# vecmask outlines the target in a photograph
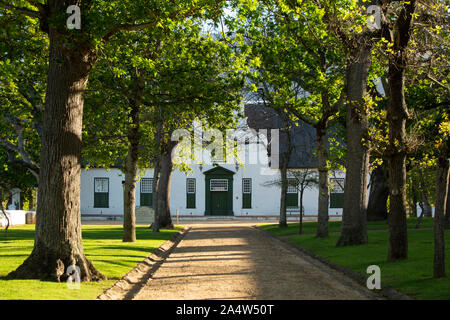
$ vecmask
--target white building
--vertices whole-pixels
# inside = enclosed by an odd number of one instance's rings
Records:
[[[201,169],[199,165],[194,165],[192,173],[188,175],[176,169],[172,174],[170,193],[170,206],[173,217],[177,212],[181,217],[186,216],[196,217],[201,216],[278,216],[280,208],[280,187],[276,185],[267,186],[263,184],[274,179],[280,175],[270,176],[259,175],[259,165],[249,165],[237,168],[231,165],[206,166]],[[122,183],[125,175],[118,169],[90,169],[82,171],[81,204],[81,213],[86,217],[90,215],[123,215],[123,194]],[[151,200],[153,170],[149,169],[138,181],[136,190],[136,206],[152,206]],[[313,216],[317,215],[317,209],[318,189],[305,190],[303,202],[304,206],[304,214]],[[299,215],[299,193],[296,188],[290,187],[288,191],[291,200],[287,211],[295,215]],[[329,216],[337,216],[342,214],[342,208],[335,208],[331,205]]]
[[[239,159],[240,165],[232,161],[217,161],[213,164],[206,165],[194,164],[190,166],[192,170],[189,174],[176,169],[172,173],[170,193],[170,206],[172,217],[178,213],[180,217],[226,216],[247,217],[279,217],[280,207],[280,187],[273,181],[279,181],[279,170],[274,168],[274,161],[283,149],[283,137],[280,137],[280,148],[274,148],[269,158],[267,152],[267,135],[249,135],[244,145],[245,152]],[[83,217],[103,215],[114,216],[123,214],[123,187],[124,175],[118,168],[100,169],[82,170],[81,183],[81,212]],[[311,128],[304,125],[297,128],[294,150],[289,166],[298,170],[314,167],[315,160],[311,156],[315,141],[311,137]],[[153,170],[149,169],[138,179],[136,191],[136,206],[152,206],[152,188]],[[341,216],[343,191],[340,187],[344,181],[342,174],[337,177],[338,183],[331,181],[332,187],[330,198],[330,216]],[[261,127],[261,113],[252,112],[251,107],[246,109],[247,120],[243,126],[267,130],[279,128],[279,123],[268,123],[274,119],[273,114],[264,117],[266,123]],[[315,187],[305,191],[303,199],[304,216],[317,216],[318,191]],[[296,187],[288,187],[288,214],[299,215],[299,193]],[[210,150],[202,150],[203,163],[212,163]]]

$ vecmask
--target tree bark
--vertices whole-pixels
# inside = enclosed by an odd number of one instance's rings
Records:
[[[172,151],[175,147],[177,143],[172,141],[165,141],[164,136],[164,121],[161,107],[158,118],[156,134],[155,159],[155,164],[153,188],[153,207],[155,211],[155,220],[151,227],[154,232],[158,232],[162,228],[171,229],[174,227],[171,219],[170,210],[170,189],[171,177],[173,166],[172,155]]]
[[[71,38],[63,36],[54,28],[50,27],[49,31],[50,45],[49,65],[43,128],[40,168],[38,202],[34,248],[32,252],[22,265],[9,274],[10,278],[34,278],[58,281],[63,281],[68,277],[67,268],[72,265],[80,267],[80,280],[85,281],[105,279],[85,256],[82,243],[80,205],[81,149],[82,118],[83,112],[83,97],[89,75],[96,58],[92,47],[84,42],[77,42]],[[65,12],[64,2],[52,2],[51,12]]]
[[[288,187],[287,174],[287,165],[285,157],[284,156],[283,162],[280,169],[281,187],[280,202],[280,210],[279,227],[282,228],[286,228],[287,226],[287,191]]]
[[[435,278],[446,277],[445,266],[445,253],[444,222],[445,224],[444,215],[447,207],[449,171],[449,160],[446,154],[438,158],[438,163],[436,181],[436,201],[434,223],[434,270],[433,274]]]
[[[387,220],[388,216],[387,207],[387,202],[389,195],[388,178],[386,170],[383,166],[379,166],[372,171],[370,182],[370,187],[369,200],[367,210],[367,221],[382,221]]]
[[[347,135],[347,140],[346,179],[344,189],[344,198],[342,224],[341,234],[336,246],[358,245],[368,243],[366,223],[367,197],[367,188],[369,168],[369,160],[370,146],[368,130],[367,108],[365,100],[367,93],[367,81],[369,70],[371,63],[371,55],[372,47],[367,39],[363,38],[351,54],[352,59],[349,63],[346,70],[347,86],[346,123]]]
[[[159,168],[160,167],[158,180],[156,188],[157,201],[155,205],[155,213],[158,217],[159,227],[161,229],[174,229],[173,223],[171,218],[170,207],[170,190],[171,178],[173,167],[173,163],[171,157],[171,152],[172,148],[170,148],[170,151],[165,153],[161,155]]]
[[[406,121],[409,116],[404,93],[404,89],[405,72],[407,64],[407,48],[411,32],[411,28],[413,16],[416,6],[416,1],[412,0],[405,3],[394,25],[394,29],[392,31],[384,20],[383,27],[390,34],[385,34],[393,44],[392,48],[393,52],[389,54],[389,99],[387,111],[387,116],[389,131],[388,162],[389,166],[389,189],[390,193],[389,218],[389,230],[390,234],[388,252],[388,261],[407,259],[408,253],[406,214],[406,158],[407,152],[406,129]],[[383,10],[387,10],[386,5]]]
[[[450,228],[450,184],[449,186],[450,179],[448,183],[448,187],[447,187],[449,190],[447,197],[445,219],[444,223],[445,229],[449,230]]]
[[[390,91],[387,117],[389,125],[389,153],[388,157],[390,202],[389,211],[389,229],[390,233],[388,255],[388,261],[393,261],[403,259],[407,259],[408,253],[407,228],[406,219],[406,158],[407,152],[406,147],[406,121],[408,116],[407,109],[404,97],[404,85],[405,63],[404,59],[396,57],[391,59],[389,66],[389,85]]]
[[[283,127],[281,131],[282,133],[281,137],[282,137],[284,144],[286,148],[282,153],[281,165],[280,170],[281,185],[280,204],[280,209],[279,228],[287,228],[287,194],[288,184],[287,171],[292,151],[291,134],[291,129],[289,117],[284,113],[278,110],[278,114],[282,122]]]
[[[304,190],[303,187],[300,191],[300,201],[299,218],[299,235],[302,235],[303,233],[303,198]]]
[[[136,69],[136,79],[133,91],[133,96],[130,100],[131,104],[130,116],[131,122],[131,126],[128,133],[128,139],[129,145],[125,164],[124,201],[123,203],[124,207],[123,234],[123,242],[136,242],[136,218],[135,214],[136,200],[136,186],[139,151],[140,133],[139,135],[140,123],[140,108],[144,91],[145,84],[143,74]]]
[[[160,164],[160,159],[159,161],[160,156],[158,154],[155,156],[154,167],[153,181],[152,190],[152,199],[154,214],[154,221],[150,226],[153,232],[159,232],[159,219],[157,214],[156,213],[156,205],[158,201],[158,195],[156,191],[157,189],[157,185],[159,180]]]
[[[319,181],[318,211],[318,221],[317,232],[316,236],[320,238],[328,237],[328,224],[329,216],[328,212],[329,202],[329,188],[328,169],[327,165],[328,155],[327,142],[326,129],[327,125],[326,124],[322,125],[317,125],[316,128],[317,150]]]
[[[125,173],[125,179],[123,187],[123,196],[124,200],[123,205],[124,214],[123,227],[123,242],[136,242],[136,222],[135,211],[136,195],[137,163],[137,148],[135,149],[130,143],[128,153],[126,158]]]

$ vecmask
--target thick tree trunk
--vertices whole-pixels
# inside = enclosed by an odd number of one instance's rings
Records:
[[[157,201],[155,207],[155,215],[158,215],[159,227],[161,229],[173,229],[174,227],[171,217],[170,208],[170,192],[171,178],[173,167],[173,163],[171,157],[171,152],[168,152],[161,155],[160,169],[158,182],[156,187]]]
[[[50,53],[42,141],[39,182],[38,204],[34,247],[31,254],[19,268],[8,275],[12,278],[33,278],[63,281],[68,277],[67,270],[70,265],[75,265],[80,268],[80,277],[82,281],[105,279],[86,258],[83,250],[81,230],[80,201],[81,153],[81,142],[83,103],[83,96],[91,69],[95,61],[95,56],[91,47],[83,43],[69,43],[51,27],[49,31],[50,43]],[[64,3],[54,3],[51,9],[57,12],[65,12]]]
[[[371,174],[369,200],[367,210],[367,221],[382,221],[387,220],[388,216],[387,207],[387,201],[389,196],[389,192],[388,179],[387,172],[384,166],[378,166]]]
[[[409,116],[404,94],[405,90],[404,86],[405,72],[407,64],[407,48],[411,33],[411,28],[413,16],[416,8],[416,0],[411,0],[404,3],[397,19],[394,24],[389,24],[386,18],[383,18],[382,26],[384,37],[389,39],[392,46],[392,52],[389,53],[389,75],[388,79],[389,87],[389,101],[387,111],[387,117],[389,132],[389,144],[387,149],[387,153],[389,172],[389,190],[390,194],[389,203],[389,230],[390,234],[388,252],[388,261],[407,259],[408,253],[406,214],[406,157],[407,153],[406,128],[406,121]],[[382,6],[385,16],[388,6]]]
[[[170,213],[170,192],[171,176],[173,168],[172,150],[176,147],[177,142],[171,141],[165,141],[164,136],[164,121],[161,111],[158,120],[156,138],[159,144],[156,146],[157,156],[155,162],[154,189],[153,196],[153,205],[155,212],[155,221],[152,225],[153,232],[158,232],[161,228],[170,229],[174,228]]]
[[[342,224],[341,234],[336,246],[358,245],[368,243],[366,223],[367,195],[367,188],[369,168],[369,154],[370,146],[368,130],[367,109],[365,101],[367,93],[367,81],[371,60],[371,46],[361,42],[351,55],[353,59],[349,64],[346,71],[347,85],[346,121],[347,137],[346,179],[344,189],[344,198]]]
[[[391,58],[389,69],[389,86],[390,90],[387,117],[389,125],[389,152],[388,156],[390,201],[389,212],[389,229],[390,233],[388,255],[388,261],[407,259],[408,253],[407,228],[406,219],[406,157],[407,153],[406,146],[406,122],[408,115],[404,95],[404,78],[405,72],[403,59],[397,57]]]
[[[434,272],[433,274],[435,278],[446,277],[445,266],[445,248],[444,227],[445,219],[444,215],[447,207],[449,171],[449,160],[445,153],[445,156],[438,158],[438,165],[436,179],[436,201],[434,223]]]
[[[123,187],[123,208],[124,212],[123,229],[123,242],[136,242],[136,219],[135,214],[136,194],[137,164],[138,151],[137,147],[130,144],[128,152],[126,159],[125,172],[125,179]]]
[[[317,232],[316,236],[320,238],[328,237],[329,203],[329,183],[327,162],[328,158],[327,138],[326,133],[326,125],[322,126],[317,126],[316,129],[318,168],[319,176],[319,181],[318,212],[318,221]]]
[[[123,242],[136,242],[136,219],[135,215],[136,193],[137,166],[138,158],[138,150],[139,136],[134,136],[137,132],[134,133],[130,132],[130,144],[128,148],[128,153],[126,158],[125,171],[125,179],[123,188],[124,192],[123,197],[124,197],[123,208],[124,212],[123,229]]]

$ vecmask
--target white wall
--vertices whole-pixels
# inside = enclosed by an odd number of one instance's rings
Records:
[[[26,224],[26,219],[25,217],[27,212],[29,212],[30,211],[18,210],[5,210],[5,211],[9,218],[10,226],[15,225],[21,225]],[[0,227],[4,227],[7,225],[7,221],[3,214],[4,213],[0,213]]]
[[[261,166],[257,164],[242,166],[236,171],[236,165],[221,164],[221,166],[236,173],[233,177],[233,212],[235,216],[250,216],[269,215],[274,216],[279,215],[280,189],[277,185],[263,186],[264,182],[279,179],[279,172],[275,169],[273,175],[261,174]],[[123,214],[123,194],[122,183],[125,175],[118,169],[91,169],[82,171],[81,183],[81,214]],[[205,172],[214,166],[206,164],[201,172],[198,165],[192,165],[193,170],[189,175],[176,169],[172,174],[170,198],[172,216],[178,211],[180,215],[203,216],[205,211]],[[109,208],[94,208],[94,179],[103,177],[109,178]],[[317,209],[318,189],[306,190],[303,201],[306,215],[317,215]],[[242,178],[252,178],[252,209],[242,209]],[[196,178],[196,208],[186,209],[186,178]],[[136,206],[140,205],[140,183],[138,181],[136,191]],[[148,169],[141,178],[153,178],[153,170]],[[343,209],[330,209],[330,216],[340,215]],[[290,209],[288,213],[298,214],[298,209]]]

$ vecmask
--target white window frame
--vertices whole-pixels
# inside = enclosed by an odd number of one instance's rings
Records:
[[[146,194],[154,193],[153,192],[153,178],[142,178],[140,182],[140,192]],[[144,182],[145,179],[145,184]],[[149,188],[151,189],[146,189]]]
[[[187,178],[186,189],[187,194],[195,194],[196,192],[196,179],[194,178]]]
[[[95,177],[94,180],[94,192],[97,193],[109,193],[109,178],[101,177]],[[102,182],[101,186],[101,190],[98,190],[97,185],[98,187],[97,183],[101,181]],[[106,184],[106,192],[104,188],[105,186]]]
[[[228,179],[211,179],[210,182],[210,191],[213,192],[227,192],[228,190]],[[218,184],[222,183],[222,186],[213,186],[213,182],[220,183]]]
[[[290,182],[294,180],[296,183],[295,179],[288,179],[287,193],[292,194],[297,194],[298,192],[298,190],[297,185],[294,186],[288,182]]]
[[[242,181],[242,188],[243,194],[251,194],[252,192],[252,179],[250,178],[243,178]],[[247,186],[246,184],[247,182]]]

